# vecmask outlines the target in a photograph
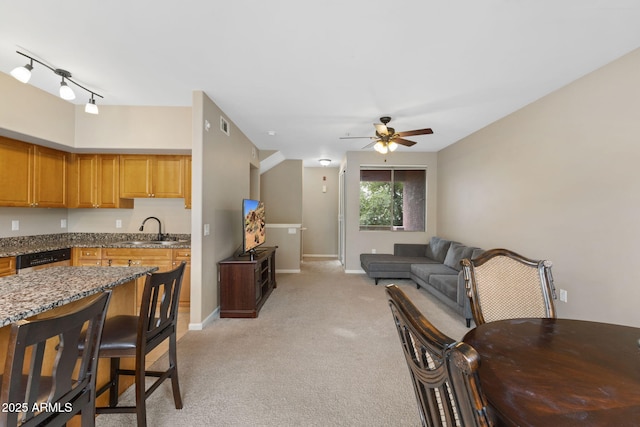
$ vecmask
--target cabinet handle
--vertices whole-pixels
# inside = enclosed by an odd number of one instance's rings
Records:
[[[112,261],[110,258],[108,261],[108,265],[109,267],[112,266]]]
[[[132,263],[132,260],[128,260],[128,266],[130,267]]]

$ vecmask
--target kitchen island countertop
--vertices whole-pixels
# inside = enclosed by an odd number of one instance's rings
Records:
[[[61,266],[27,273],[0,278],[0,327],[51,309],[134,280],[147,274],[156,271],[159,267],[75,267]]]

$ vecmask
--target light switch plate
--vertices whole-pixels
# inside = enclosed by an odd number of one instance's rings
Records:
[[[19,229],[19,220],[12,220],[11,224],[12,226],[12,231],[18,231]]]
[[[206,236],[210,235],[210,224],[204,224],[204,236]]]

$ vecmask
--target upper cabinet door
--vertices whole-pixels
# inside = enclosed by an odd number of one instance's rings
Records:
[[[35,206],[40,207],[67,208],[67,184],[68,162],[68,153],[40,146],[35,146],[35,174],[34,178],[35,190],[35,195],[34,200]]]
[[[72,159],[69,190],[69,208],[95,208],[97,204],[97,182],[98,156],[91,154],[75,154]]]
[[[185,167],[184,156],[174,155],[154,156],[152,181],[153,197],[170,198],[184,198],[184,185]]]
[[[185,156],[185,182],[184,189],[185,209],[191,209],[192,197],[192,156]]]
[[[33,155],[34,145],[6,138],[0,136],[0,206],[21,207],[28,207],[32,205],[33,195]]]
[[[129,199],[121,199],[119,186],[120,182],[120,156],[111,154],[99,154],[97,161],[98,168],[97,171],[97,193],[98,207],[103,208],[133,208],[133,200]]]
[[[151,181],[152,173],[152,157],[144,155],[120,155],[120,196],[124,198],[144,198],[153,197]]]

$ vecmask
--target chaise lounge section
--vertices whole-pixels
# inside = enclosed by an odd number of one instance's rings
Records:
[[[465,258],[475,258],[484,251],[479,248],[466,246],[460,243],[433,236],[427,244],[394,244],[394,254],[360,254],[361,266],[369,277],[374,279],[377,286],[379,278],[395,279],[394,278],[410,279],[414,281],[418,288],[423,288],[465,318],[466,325],[470,326],[472,315],[469,301],[466,293],[465,284],[460,261]]]

